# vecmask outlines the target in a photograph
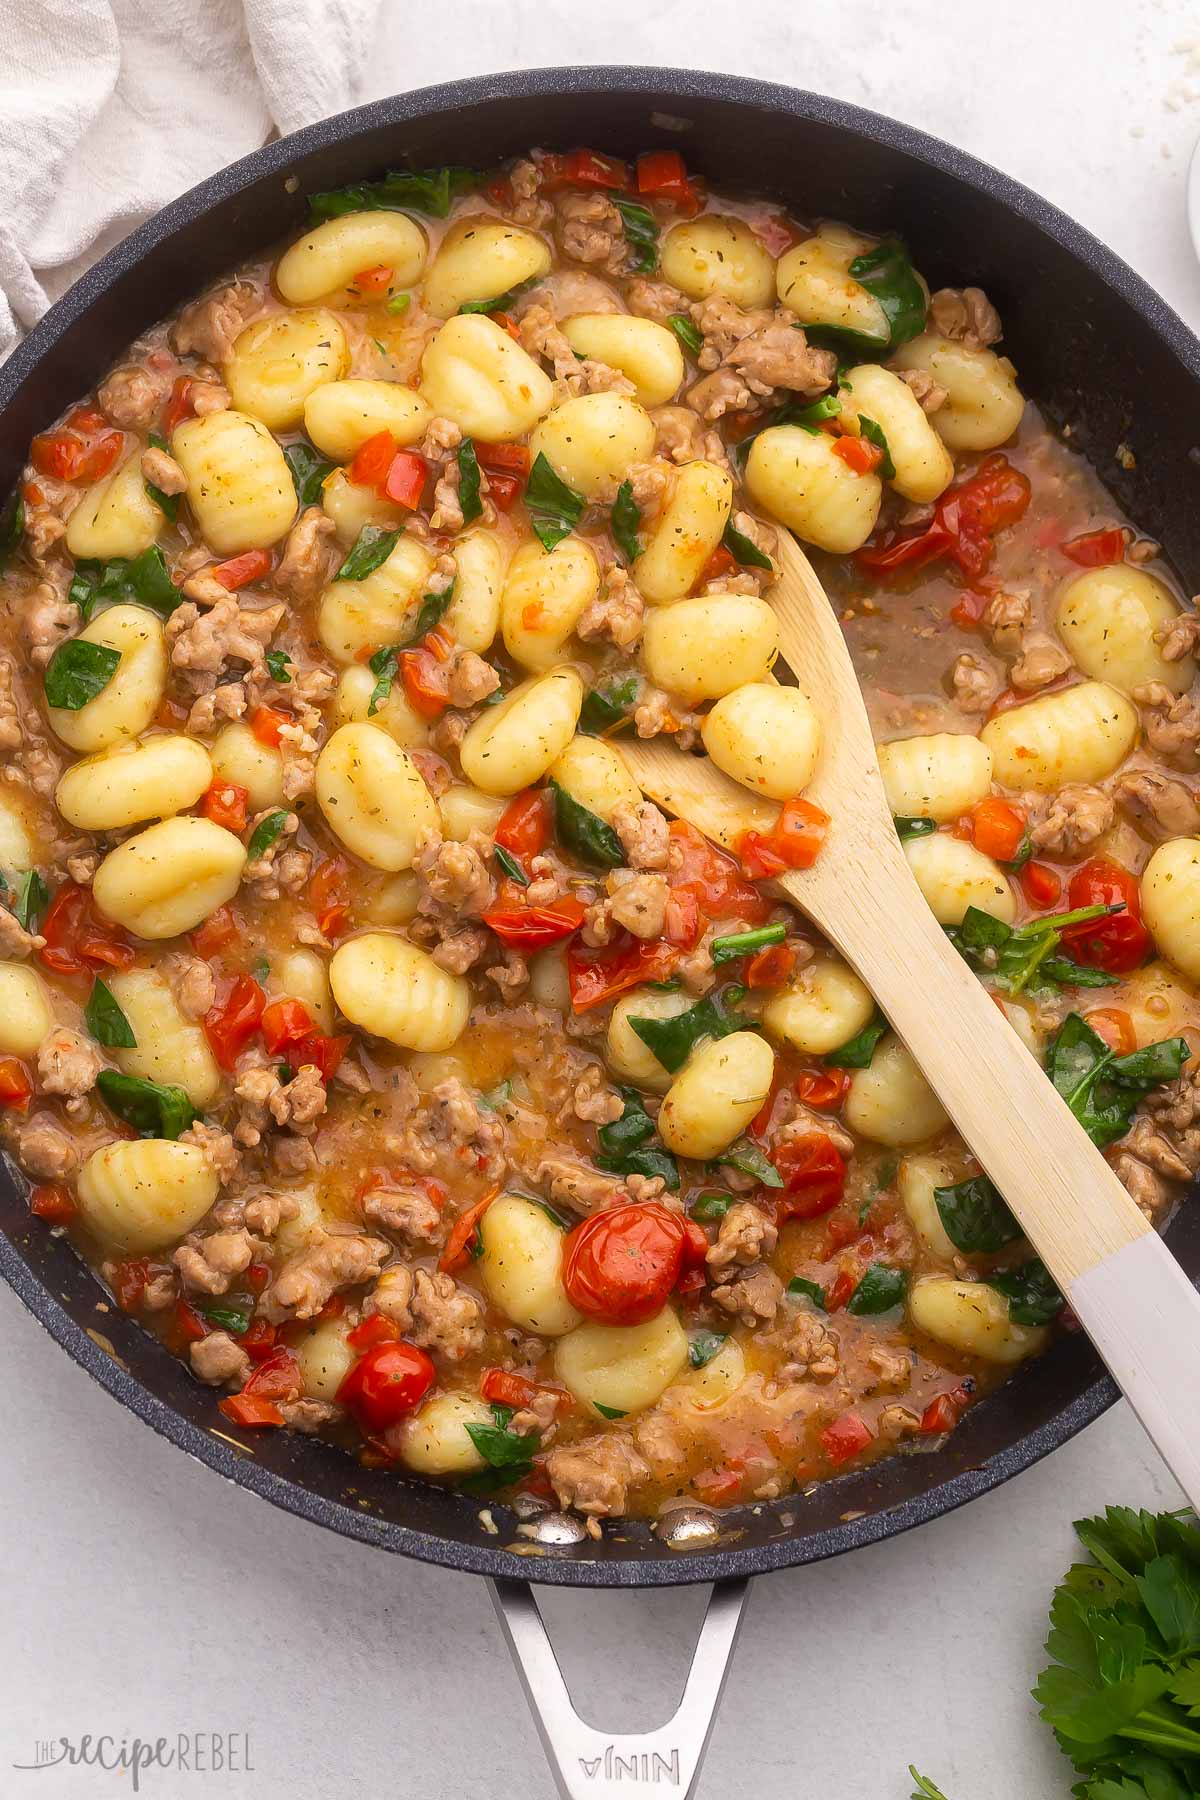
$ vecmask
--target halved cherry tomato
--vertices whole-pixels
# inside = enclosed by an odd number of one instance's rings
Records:
[[[917,533],[901,535],[889,531],[881,544],[868,546],[856,553],[859,566],[880,574],[904,567],[915,569],[946,556],[954,560],[970,581],[978,578],[992,562],[994,533],[1022,518],[1032,497],[1030,481],[1022,472],[1012,467],[1002,453],[988,456],[973,476],[946,491],[936,503],[933,521]]]
[[[384,430],[373,435],[364,441],[356,452],[346,472],[349,483],[378,489],[386,478],[398,448],[396,441],[390,432]]]
[[[1141,965],[1151,948],[1151,937],[1141,919],[1138,883],[1131,872],[1107,858],[1093,858],[1074,874],[1068,887],[1069,908],[1122,904],[1126,911],[1063,928],[1062,937],[1073,960],[1115,974],[1130,972]]]
[[[977,849],[999,862],[1011,862],[1017,855],[1023,839],[1026,825],[1026,815],[1021,809],[997,796],[989,795],[978,803],[972,812],[972,839]]]
[[[1057,872],[1046,864],[1030,860],[1019,873],[1018,879],[1028,904],[1033,907],[1046,908],[1058,901],[1062,890],[1062,881]]]
[[[277,1331],[274,1325],[262,1319],[254,1319],[238,1339],[239,1345],[254,1362],[261,1362],[273,1355],[277,1347]]]
[[[203,801],[203,812],[205,817],[214,823],[239,835],[247,824],[248,789],[234,783],[216,782],[206,792]]]
[[[324,858],[317,866],[310,879],[308,895],[316,916],[318,927],[326,938],[332,938],[343,928],[349,912],[349,863],[340,856]]]
[[[223,1415],[239,1426],[252,1428],[259,1427],[280,1426],[284,1425],[284,1415],[273,1402],[244,1392],[221,1398],[217,1404]]]
[[[924,1435],[942,1435],[954,1429],[958,1424],[962,1408],[969,1400],[960,1387],[938,1395],[927,1405],[922,1414],[919,1427],[920,1433]]]
[[[681,1218],[652,1203],[633,1203],[608,1208],[585,1219],[568,1234],[563,1249],[563,1283],[569,1299],[583,1314],[613,1326],[642,1323],[658,1314],[679,1278],[684,1262],[685,1238]]]
[[[671,861],[670,885],[673,894],[686,890],[697,898],[702,916],[707,920],[718,921],[735,918],[747,924],[761,924],[767,920],[772,906],[742,874],[734,858],[714,845],[691,826],[675,819],[670,825]]]
[[[847,1462],[864,1450],[873,1442],[873,1434],[857,1412],[852,1410],[843,1414],[821,1432],[820,1441],[829,1461],[837,1465]]]
[[[402,1335],[399,1326],[383,1313],[377,1312],[369,1315],[347,1334],[346,1342],[350,1348],[360,1355],[380,1343],[398,1341]]]
[[[251,716],[250,727],[253,734],[264,746],[274,748],[280,744],[283,729],[293,722],[292,713],[263,705],[257,708]]]
[[[150,1264],[146,1258],[120,1260],[113,1269],[109,1281],[119,1308],[124,1312],[133,1313],[140,1310],[144,1301],[145,1289],[150,1278]]]
[[[384,480],[382,491],[386,498],[410,510],[415,510],[419,505],[428,475],[428,464],[416,451],[401,450],[393,457]]]
[[[644,153],[638,157],[636,168],[636,187],[640,194],[653,196],[688,210],[694,209],[699,202],[694,187],[689,177],[682,157],[677,151],[664,150]]]
[[[0,1056],[0,1107],[23,1112],[29,1108],[34,1090],[32,1080],[24,1064],[15,1055]]]
[[[767,878],[791,870],[811,867],[821,850],[829,824],[829,815],[803,799],[795,799],[786,803],[770,834],[747,829],[737,840],[738,852],[744,872],[753,879]]]
[[[194,384],[191,378],[186,376],[178,376],[174,382],[164,416],[164,427],[168,436],[187,418],[193,415],[194,409],[192,393]]]
[[[311,1031],[293,1045],[288,1056],[289,1063],[298,1069],[307,1066],[315,1066],[323,1079],[328,1084],[340,1065],[352,1040],[348,1034],[329,1036]]]
[[[488,473],[488,496],[493,502],[498,510],[505,513],[509,512],[521,493],[523,484],[518,478],[496,473]]]
[[[413,710],[425,718],[434,719],[440,717],[448,705],[447,681],[442,669],[441,660],[431,650],[423,647],[402,652],[400,658],[400,671],[405,693]]]
[[[361,294],[374,295],[385,293],[391,283],[394,272],[392,266],[379,264],[359,271],[353,276],[351,285]]]
[[[849,1072],[842,1069],[803,1070],[794,1081],[794,1092],[811,1110],[831,1112],[838,1110],[849,1086],[850,1080]]]
[[[78,1216],[79,1209],[70,1190],[60,1183],[35,1186],[30,1196],[29,1209],[32,1214],[55,1224],[65,1223]]]
[[[744,979],[747,986],[752,989],[777,987],[785,983],[793,972],[796,960],[796,951],[785,942],[766,947],[750,958],[745,967]]]
[[[258,983],[250,975],[240,974],[235,979],[225,997],[211,1008],[202,1021],[204,1033],[222,1069],[231,1071],[235,1068],[238,1055],[258,1028],[266,1005],[266,997]]]
[[[529,1407],[542,1396],[552,1395],[557,1403],[570,1402],[570,1395],[563,1389],[549,1385],[541,1385],[514,1373],[493,1367],[483,1370],[480,1382],[480,1396],[491,1404],[522,1408]]]
[[[401,1340],[376,1344],[353,1365],[338,1387],[336,1399],[351,1411],[364,1430],[375,1432],[385,1430],[412,1412],[432,1386],[436,1376],[434,1365],[426,1353],[414,1345]]]
[[[1125,533],[1121,528],[1113,527],[1097,530],[1077,536],[1062,543],[1060,547],[1064,555],[1081,566],[1091,568],[1115,564],[1124,560],[1125,550]]]
[[[132,964],[136,952],[123,931],[102,918],[96,911],[90,890],[68,881],[57,891],[39,929],[46,943],[37,953],[45,966],[63,975],[77,975],[101,966],[125,969]]]
[[[641,941],[624,934],[614,944],[602,949],[590,949],[571,942],[567,952],[567,970],[573,1010],[580,1014],[644,982],[665,980],[672,974],[679,959],[679,949],[665,940]]]
[[[669,892],[664,912],[664,935],[670,942],[688,950],[695,948],[703,934],[704,925],[697,896],[688,889],[678,888]]]
[[[438,1261],[438,1269],[445,1273],[453,1273],[462,1268],[471,1260],[480,1221],[500,1190],[495,1187],[464,1212],[455,1222],[448,1236],[446,1244]]]
[[[77,407],[58,430],[33,437],[30,449],[30,459],[38,472],[46,476],[70,482],[96,482],[108,473],[117,461],[124,443],[124,432],[111,428],[102,414],[92,408]]]
[[[738,565],[731,551],[725,545],[718,545],[703,568],[696,584],[700,588],[706,587],[711,583],[734,573]]]
[[[815,1218],[829,1212],[840,1203],[845,1189],[846,1163],[829,1137],[822,1133],[814,1132],[786,1140],[770,1151],[770,1160],[784,1180],[783,1193],[773,1192],[777,1216],[781,1218]]]
[[[528,476],[531,466],[531,453],[526,445],[507,443],[491,443],[476,441],[476,453],[479,464],[488,474],[501,473],[524,479]]]
[[[1101,1008],[1084,1014],[1085,1021],[1118,1056],[1130,1054],[1137,1048],[1137,1035],[1132,1019],[1125,1010],[1113,1008]]]
[[[267,575],[273,566],[273,559],[267,551],[259,549],[247,551],[214,566],[208,572],[218,583],[229,591],[237,591]]]
[[[866,475],[874,472],[883,461],[883,449],[866,438],[843,435],[833,444],[833,451],[855,474]]]
[[[582,925],[587,910],[581,902],[570,896],[543,907],[493,908],[479,915],[483,922],[504,942],[518,948],[538,949],[550,945],[574,934]]]
[[[270,1356],[263,1360],[243,1385],[242,1392],[269,1400],[291,1400],[299,1394],[303,1385],[298,1362],[289,1350],[277,1347]]]
[[[268,1003],[261,1012],[260,1024],[266,1048],[271,1055],[276,1055],[287,1046],[299,1041],[313,1033],[313,1023],[309,1010],[301,1001],[291,998],[284,998]]]
[[[242,925],[232,907],[226,904],[213,912],[190,936],[190,941],[197,954],[205,958],[212,957],[242,935]]]
[[[950,620],[962,630],[978,630],[990,602],[992,596],[984,592],[969,589],[964,591],[951,609],[949,615]]]
[[[564,154],[549,154],[540,161],[543,188],[549,192],[565,186],[595,187],[612,190],[626,189],[629,185],[629,171],[627,165],[615,158],[586,149]]]
[[[210,1333],[210,1327],[200,1314],[182,1297],[176,1301],[174,1312],[174,1324],[178,1337],[186,1344],[200,1341]]]
[[[550,821],[546,792],[528,787],[509,802],[494,831],[494,842],[518,858],[531,857],[541,852],[549,841]]]

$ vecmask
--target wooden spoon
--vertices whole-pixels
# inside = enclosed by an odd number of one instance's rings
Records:
[[[1194,1507],[1200,1509],[1200,1297],[1048,1078],[939,927],[907,864],[888,808],[864,702],[839,623],[810,562],[788,534],[780,532],[781,579],[771,592],[783,649],[799,687],[820,715],[823,734],[819,772],[804,794],[832,817],[826,845],[812,868],[780,876],[776,888],[800,909],[860,974],[969,1146],[1002,1194]],[[617,746],[647,796],[728,848],[746,826],[769,827],[779,810],[725,777],[708,759],[686,754],[669,741],[621,742]]]

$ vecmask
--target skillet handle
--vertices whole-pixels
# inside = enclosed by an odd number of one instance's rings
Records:
[[[671,1790],[672,1800],[692,1800],[742,1621],[749,1580],[730,1580],[713,1586],[679,1706],[668,1722],[646,1733],[603,1733],[584,1721],[574,1707],[530,1585],[499,1578],[489,1584],[499,1621],[517,1667],[561,1800],[629,1800],[638,1788],[648,1793],[660,1787]]]

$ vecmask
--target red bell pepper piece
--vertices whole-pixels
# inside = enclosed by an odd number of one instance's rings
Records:
[[[419,505],[428,475],[428,464],[417,452],[409,450],[399,450],[392,459],[382,486],[382,492],[385,497],[410,510],[415,510]]]
[[[1019,873],[1018,879],[1027,902],[1032,908],[1043,909],[1053,906],[1059,899],[1062,889],[1062,881],[1057,872],[1046,864],[1030,860]]]
[[[857,1413],[851,1410],[843,1414],[821,1432],[820,1441],[829,1461],[837,1465],[847,1462],[865,1450],[873,1441],[873,1433]]]
[[[1016,858],[1025,834],[1026,814],[1020,809],[996,795],[986,797],[975,806],[972,815],[972,837],[975,847],[998,862],[1010,862]]]
[[[874,472],[883,461],[883,450],[866,438],[847,434],[839,437],[833,447],[834,452],[855,474],[866,475]]]
[[[689,212],[694,211],[699,203],[696,190],[688,176],[683,157],[677,151],[663,150],[644,153],[638,157],[636,169],[636,184],[638,193],[663,200]]]
[[[386,478],[398,448],[396,441],[390,432],[384,430],[373,435],[364,441],[357,450],[347,470],[347,479],[351,484],[379,489]]]
[[[247,551],[212,567],[208,572],[218,583],[229,591],[237,591],[256,581],[263,579],[271,570],[274,561],[267,551],[259,549]]]
[[[376,295],[386,293],[392,280],[394,272],[392,266],[380,264],[362,269],[353,276],[351,284],[361,295]]]
[[[566,186],[592,187],[613,190],[627,189],[629,185],[629,171],[627,165],[617,159],[584,148],[567,154],[549,154],[543,158],[540,165],[543,189],[551,192]]]
[[[480,1221],[500,1190],[494,1187],[469,1208],[454,1222],[438,1262],[438,1269],[445,1273],[454,1273],[467,1265],[471,1258]]]
[[[284,1416],[277,1405],[271,1401],[243,1391],[237,1394],[225,1397],[218,1401],[218,1410],[234,1424],[249,1428],[281,1426],[285,1423]]]
[[[303,1039],[313,1032],[313,1023],[309,1010],[301,1001],[291,998],[283,998],[269,1003],[262,1010],[260,1023],[265,1045],[270,1055],[276,1055],[286,1047]]]
[[[65,1224],[78,1216],[79,1209],[71,1192],[63,1183],[37,1185],[30,1194],[29,1209],[33,1215],[44,1219],[53,1224]]]
[[[545,848],[550,836],[550,819],[546,793],[542,790],[528,788],[519,793],[509,802],[495,829],[494,842],[516,857],[528,858],[538,854]]]

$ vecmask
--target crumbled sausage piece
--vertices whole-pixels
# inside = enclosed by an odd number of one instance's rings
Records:
[[[1004,654],[1015,655],[1019,650],[1023,636],[1032,623],[1032,608],[1029,590],[1000,591],[992,597],[984,611],[982,622],[995,648]]]
[[[636,803],[623,802],[614,809],[612,824],[624,848],[629,866],[636,870],[662,870],[667,867],[670,841],[668,821],[660,810],[651,802],[644,800]]]
[[[557,204],[557,232],[563,254],[587,265],[600,265],[610,274],[620,274],[628,261],[622,216],[605,194],[598,192],[568,192],[560,197]]]
[[[783,1291],[783,1283],[777,1274],[765,1264],[756,1264],[732,1274],[730,1279],[712,1289],[711,1298],[723,1310],[737,1317],[750,1329],[774,1320]]]
[[[617,1203],[626,1198],[624,1186],[619,1178],[603,1173],[559,1152],[549,1152],[542,1155],[534,1171],[534,1180],[548,1184],[550,1199],[570,1206],[580,1213],[588,1213]]]
[[[230,1185],[240,1172],[241,1156],[232,1136],[227,1132],[202,1121],[198,1121],[181,1134],[179,1141],[192,1144],[201,1150],[217,1174],[222,1185]]]
[[[617,869],[609,878],[610,898],[607,902],[612,920],[640,939],[651,940],[660,937],[664,930],[666,905],[671,894],[665,876],[655,873],[636,873]]]
[[[573,1092],[572,1107],[575,1116],[582,1121],[603,1125],[610,1123],[622,1116],[624,1104],[621,1098],[607,1082],[602,1069],[596,1064],[587,1069],[576,1084]]]
[[[447,696],[450,706],[461,709],[469,709],[479,704],[500,687],[500,675],[493,665],[480,655],[461,646],[456,647],[443,669]]]
[[[200,958],[190,958],[179,974],[176,985],[176,996],[180,1009],[187,1018],[200,1019],[211,1009],[215,1001],[216,986],[215,975],[212,966]]]
[[[1147,742],[1152,750],[1169,760],[1182,762],[1189,766],[1195,763],[1200,737],[1200,708],[1188,695],[1176,696],[1164,683],[1151,682],[1134,688],[1132,697],[1144,710],[1143,721]]]
[[[838,1338],[813,1313],[799,1312],[790,1327],[782,1350],[783,1360],[779,1369],[779,1381],[790,1382],[806,1380],[828,1381],[838,1374],[840,1350]]]
[[[467,842],[431,839],[424,844],[413,865],[419,884],[418,910],[436,917],[454,919],[477,916],[491,905],[495,896],[495,883],[487,865],[490,848],[480,834],[473,833]]]
[[[875,1344],[867,1353],[866,1361],[872,1373],[877,1379],[876,1386],[896,1392],[903,1391],[910,1383],[912,1371],[912,1357],[906,1350],[890,1348],[882,1344]]]
[[[82,1110],[85,1096],[94,1088],[103,1063],[101,1055],[93,1042],[79,1032],[64,1026],[56,1026],[41,1043],[37,1055],[39,1083],[44,1094],[64,1096],[68,1113],[76,1113]]]
[[[199,1380],[213,1386],[229,1385],[241,1387],[251,1372],[251,1359],[228,1332],[221,1330],[210,1333],[189,1347],[189,1356],[192,1370]]]
[[[1114,815],[1113,799],[1100,788],[1082,783],[1069,783],[1051,797],[1045,817],[1031,828],[1030,836],[1034,849],[1073,858],[1093,843],[1111,827]]]
[[[263,1306],[268,1316],[277,1321],[284,1317],[311,1318],[318,1314],[336,1291],[375,1280],[392,1248],[383,1240],[366,1234],[325,1232],[285,1260],[264,1296]]]
[[[393,1232],[414,1242],[434,1243],[441,1236],[442,1224],[441,1208],[424,1188],[399,1182],[371,1189],[362,1200],[362,1212],[367,1223]]]
[[[187,478],[182,468],[169,453],[155,446],[149,446],[141,453],[140,466],[144,480],[168,496],[177,495],[187,491]]]
[[[207,363],[219,364],[228,356],[234,341],[253,314],[259,310],[260,296],[256,287],[249,282],[237,281],[185,307],[168,334],[176,354],[196,354]]]
[[[24,615],[24,631],[31,650],[30,660],[35,668],[45,668],[58,647],[74,630],[78,622],[78,608],[64,596],[49,582],[40,582]]]
[[[12,1154],[26,1173],[38,1180],[47,1181],[59,1180],[75,1171],[80,1161],[80,1153],[75,1140],[47,1115],[36,1115],[30,1119],[9,1119],[5,1121]]]
[[[1070,658],[1065,649],[1046,634],[1035,630],[1027,630],[1022,636],[1020,654],[1010,671],[1011,686],[1023,692],[1033,691],[1057,680],[1068,672],[1072,666]]]
[[[144,430],[152,426],[170,391],[171,382],[168,375],[141,365],[131,365],[118,368],[99,386],[97,397],[100,409],[113,424],[125,430]]]
[[[520,159],[510,172],[509,179],[513,201],[501,209],[516,223],[535,230],[543,229],[553,217],[553,207],[542,195],[542,176],[537,164],[528,159]]]
[[[969,653],[962,653],[956,658],[951,670],[951,683],[955,701],[964,712],[987,712],[999,693],[999,685],[990,669],[980,659]]]
[[[910,388],[924,411],[927,415],[933,414],[944,406],[948,398],[948,391],[938,384],[927,371],[920,369],[895,371]]]
[[[1121,1152],[1114,1157],[1112,1165],[1115,1173],[1145,1216],[1153,1220],[1166,1206],[1170,1191],[1163,1178],[1138,1158],[1126,1152]]]
[[[22,959],[45,944],[45,938],[26,930],[7,907],[0,905],[0,960],[8,961]]]
[[[343,1409],[335,1403],[302,1395],[296,1399],[276,1402],[283,1417],[285,1426],[307,1435],[314,1435],[343,1416]]]
[[[748,1202],[739,1202],[730,1207],[721,1221],[717,1239],[708,1250],[706,1260],[709,1271],[714,1275],[733,1266],[747,1267],[771,1255],[777,1244],[778,1232],[774,1223],[762,1209]]]
[[[1133,818],[1140,828],[1156,837],[1200,836],[1200,805],[1193,790],[1181,782],[1149,769],[1137,769],[1117,775],[1111,790],[1116,804]]]
[[[778,388],[805,394],[819,394],[830,386],[837,366],[836,353],[810,345],[803,330],[796,327],[787,312],[780,308],[772,321],[739,340],[725,355],[723,365],[738,372],[747,382],[753,394],[764,398]]]
[[[296,1218],[299,1214],[299,1205],[294,1197],[284,1194],[263,1194],[245,1204],[243,1215],[246,1227],[261,1237],[269,1239],[275,1235],[282,1223]]]
[[[607,640],[622,649],[629,649],[637,643],[643,632],[644,600],[628,571],[614,563],[605,573],[600,593],[584,608],[576,624],[576,633],[584,641]]]
[[[13,694],[13,666],[6,660],[0,659],[0,750],[15,750],[21,745],[23,736],[19,709]]]
[[[1169,662],[1178,661],[1187,656],[1194,655],[1200,638],[1200,614],[1193,610],[1181,612],[1153,632],[1154,641],[1160,645],[1164,660]]]
[[[666,324],[670,317],[678,315],[688,316],[689,302],[682,292],[663,280],[635,277],[626,285],[625,296],[632,314]]]
[[[239,1117],[233,1135],[236,1143],[253,1149],[273,1123],[281,1128],[287,1126],[300,1135],[309,1135],[317,1117],[325,1110],[327,1102],[325,1085],[318,1069],[310,1064],[301,1067],[290,1081],[284,1084],[273,1068],[251,1068],[238,1078],[234,1087],[235,1096],[240,1104]]]
[[[203,1237],[193,1234],[186,1243],[176,1249],[172,1259],[179,1272],[186,1289],[217,1295],[227,1293],[235,1277],[245,1271],[253,1259],[254,1244],[245,1227],[231,1230],[213,1232]]]
[[[448,1274],[418,1269],[415,1273],[409,1308],[412,1321],[406,1334],[413,1343],[450,1363],[460,1362],[481,1351],[486,1337],[483,1303],[471,1290],[459,1284]]]
[[[731,368],[721,367],[692,386],[685,395],[686,404],[705,421],[715,422],[731,411],[745,411],[751,408],[754,397],[749,383]]]
[[[560,1504],[591,1518],[621,1514],[627,1510],[629,1488],[650,1478],[650,1468],[624,1432],[611,1432],[572,1445],[555,1448],[546,1458],[545,1469]]]
[[[999,315],[981,288],[967,287],[960,290],[947,288],[936,291],[930,298],[930,314],[934,328],[944,337],[964,342],[970,348],[984,348],[1000,340],[1003,334]]]
[[[273,586],[301,603],[314,599],[328,580],[331,560],[329,553],[335,524],[319,506],[311,506],[304,509],[288,534],[283,554],[272,575]]]

